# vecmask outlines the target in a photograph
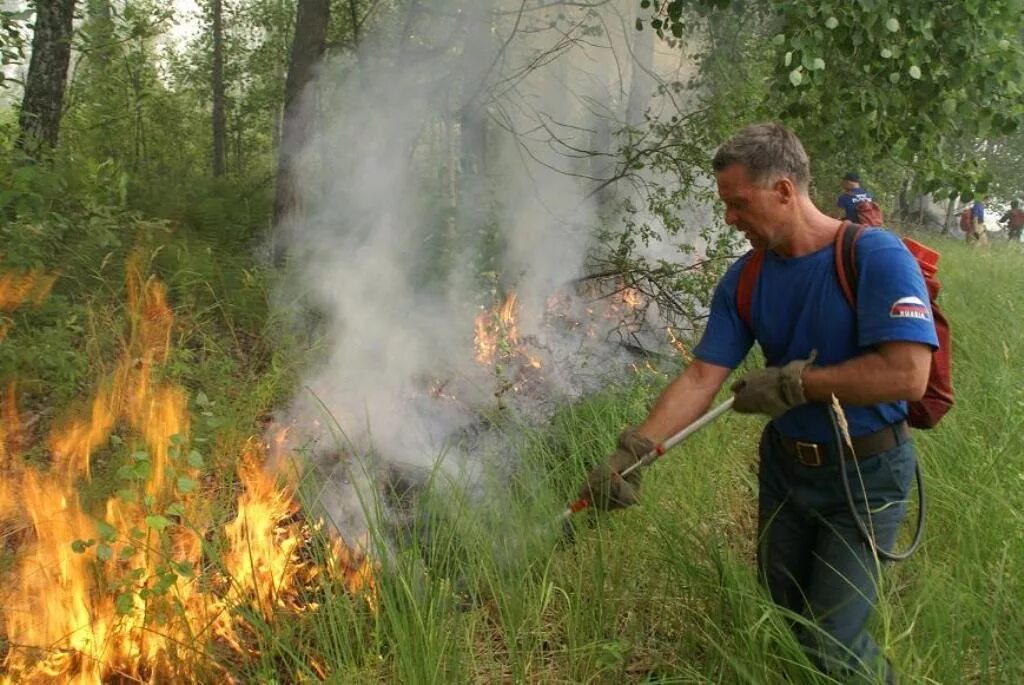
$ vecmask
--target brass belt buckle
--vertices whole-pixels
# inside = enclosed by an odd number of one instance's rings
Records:
[[[822,460],[820,446],[815,443],[796,441],[797,460],[803,465],[809,467],[818,467],[822,465]]]

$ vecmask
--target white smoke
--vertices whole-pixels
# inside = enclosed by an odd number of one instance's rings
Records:
[[[391,465],[411,465],[428,472],[439,469],[453,480],[477,479],[485,463],[509,469],[507,450],[488,462],[482,440],[468,453],[452,437],[477,435],[480,417],[500,406],[518,416],[545,412],[599,384],[603,375],[619,372],[630,358],[582,319],[601,303],[572,302],[571,325],[551,325],[547,300],[579,277],[601,213],[593,190],[615,166],[613,136],[601,136],[622,127],[634,72],[650,91],[651,69],[667,74],[680,68],[681,52],[661,45],[644,71],[632,59],[634,0],[619,0],[595,9],[564,7],[547,10],[494,1],[494,15],[472,3],[434,3],[421,15],[405,17],[417,35],[368,36],[360,59],[326,65],[315,85],[322,130],[301,156],[301,184],[310,200],[290,248],[293,288],[281,302],[307,301],[318,312],[325,352],[287,413],[301,440],[314,439],[314,460],[322,469],[321,505],[346,537],[356,538],[365,526],[357,482],[371,483]],[[480,364],[474,356],[474,317],[503,296],[505,288],[518,292],[520,337],[531,340],[545,361],[522,396],[501,387],[517,373]],[[456,166],[466,153],[458,124],[468,100],[489,118],[484,148],[467,151],[486,162],[486,174],[458,176]],[[480,278],[481,253],[491,241],[502,245],[492,279]],[[341,430],[326,438],[333,420]]]

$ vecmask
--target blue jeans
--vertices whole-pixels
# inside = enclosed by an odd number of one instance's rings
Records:
[[[842,682],[874,682],[891,679],[888,664],[865,627],[876,602],[880,566],[853,521],[841,481],[838,458],[833,447],[824,448],[822,466],[805,466],[782,448],[777,431],[769,424],[762,436],[760,451],[759,541],[758,562],[760,573],[775,603],[809,620],[794,622],[793,627],[805,652],[819,669]],[[883,550],[891,550],[900,524],[905,520],[917,456],[911,440],[876,455],[855,461],[847,457],[846,469],[857,513]]]

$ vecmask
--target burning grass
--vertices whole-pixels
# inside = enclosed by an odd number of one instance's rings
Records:
[[[14,384],[9,386],[0,404],[3,427],[0,431],[0,521],[15,558],[0,591],[6,649],[2,682],[108,682],[112,680],[168,682],[231,678],[229,664],[255,657],[254,618],[266,626],[316,608],[316,595],[326,578],[339,580],[348,591],[374,599],[373,563],[365,556],[319,534],[319,528],[298,516],[297,481],[283,482],[265,467],[267,447],[254,439],[238,461],[239,494],[232,519],[221,527],[212,520],[202,479],[206,464],[198,445],[190,441],[190,418],[184,390],[158,373],[168,357],[173,319],[162,283],[144,275],[136,258],[127,267],[127,331],[120,360],[99,385],[86,413],[53,427],[46,442],[51,461],[43,466],[23,459],[25,447]],[[120,487],[97,514],[82,507],[78,486],[92,478],[92,456],[100,449],[118,449],[127,456],[115,475]],[[16,290],[20,302],[33,291],[21,279]]]
[[[734,416],[709,428],[658,464],[645,478],[642,505],[625,512],[582,518],[577,544],[554,553],[548,529],[587,466],[607,452],[620,428],[639,419],[665,378],[643,368],[633,381],[564,408],[544,431],[515,430],[526,446],[521,459],[537,468],[487,497],[496,506],[488,514],[440,498],[437,515],[410,529],[378,570],[354,549],[336,546],[305,518],[296,493],[309,476],[263,466],[276,449],[255,438],[231,452],[233,469],[222,469],[204,431],[206,409],[167,379],[174,354],[166,335],[169,314],[157,283],[137,275],[140,311],[125,332],[125,355],[101,380],[79,417],[60,421],[49,435],[39,437],[36,412],[19,406],[19,386],[4,383],[0,397],[0,482],[3,535],[3,677],[6,682],[555,682],[818,682],[784,622],[759,589],[752,568],[754,460],[760,420]],[[930,497],[929,537],[917,558],[891,569],[875,631],[908,682],[1020,682],[1023,634],[1016,626],[1021,607],[1022,456],[1020,433],[1009,429],[1023,404],[1021,369],[1012,356],[1024,343],[1019,320],[1020,254],[948,247],[945,304],[956,322],[958,407],[938,431],[918,435]],[[111,475],[120,491],[98,502],[80,494],[88,483]],[[549,313],[568,327],[584,328],[586,318],[556,307]],[[42,444],[54,459],[42,466],[25,452]],[[165,475],[156,486],[152,466],[162,460]],[[535,344],[520,331],[520,345]],[[240,393],[260,392],[250,383]]]

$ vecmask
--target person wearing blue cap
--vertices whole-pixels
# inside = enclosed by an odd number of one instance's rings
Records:
[[[881,225],[882,221],[880,210],[875,214],[877,207],[873,196],[867,189],[861,186],[861,180],[858,173],[852,171],[845,174],[841,184],[843,191],[837,199],[837,206],[840,210],[836,212],[837,218],[844,218],[852,222],[870,225]]]

